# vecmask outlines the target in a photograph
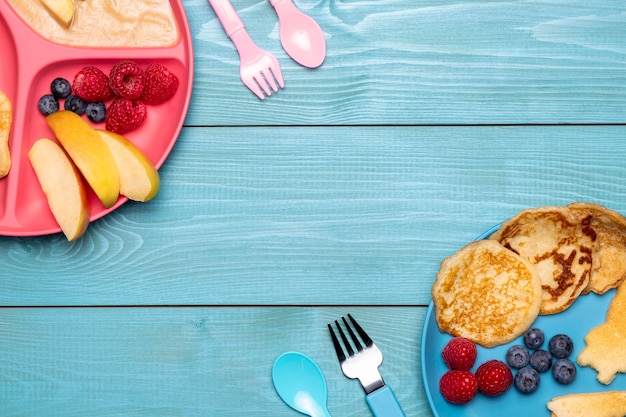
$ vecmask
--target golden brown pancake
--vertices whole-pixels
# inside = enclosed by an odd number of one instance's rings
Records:
[[[589,285],[583,293],[592,292],[602,295],[607,291],[620,285],[626,278],[626,218],[620,214],[597,204],[583,203],[574,203],[567,206],[568,210],[573,214],[576,219],[589,229],[589,234],[595,238],[595,243],[592,250],[592,268]]]
[[[552,412],[551,417],[621,417],[626,416],[626,391],[606,391],[601,392],[574,394],[569,394],[554,398],[547,404],[547,408]]]
[[[585,340],[586,345],[577,357],[578,364],[582,366],[589,366],[598,372],[597,377],[598,381],[604,384],[609,384],[614,378],[618,372],[622,373],[626,372],[626,319],[626,286],[621,284],[618,288],[614,297],[609,306],[605,323],[601,324],[593,329],[586,335]]]
[[[521,335],[533,322],[539,313],[542,291],[539,277],[530,263],[526,260],[493,240],[483,240],[471,243],[443,261],[432,289],[432,295],[436,320],[440,330],[455,336],[465,337],[485,347],[491,347],[507,343]]]
[[[554,314],[562,311],[569,307],[586,288],[589,282],[592,268],[592,249],[595,243],[588,229],[574,218],[565,207],[546,206],[522,211],[504,223],[491,238],[498,241],[533,264],[539,274],[543,291],[540,314]]]
[[[10,101],[6,95],[0,90],[0,178],[4,177],[8,174],[11,167],[11,157],[8,144],[12,121],[12,106]]]

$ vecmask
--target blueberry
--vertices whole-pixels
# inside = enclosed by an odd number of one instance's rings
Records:
[[[86,112],[87,116],[92,122],[99,123],[104,121],[106,117],[106,107],[104,103],[100,102],[95,102],[87,104],[86,108]]]
[[[558,334],[551,338],[549,345],[549,349],[552,354],[559,359],[568,357],[572,353],[573,349],[573,343],[570,337],[566,335],[562,334]]]
[[[45,116],[49,115],[58,111],[59,109],[59,103],[57,99],[51,94],[46,94],[39,99],[38,106],[40,112]]]
[[[69,95],[65,101],[64,106],[64,110],[69,110],[79,115],[85,114],[86,109],[86,105],[84,101],[78,97],[74,95]]]
[[[518,369],[525,367],[529,362],[530,358],[530,354],[528,350],[522,345],[515,345],[511,346],[507,352],[506,359],[509,366],[513,368]]]
[[[530,349],[535,349],[540,347],[543,343],[545,338],[544,334],[542,330],[537,328],[531,328],[525,332],[523,337],[525,345]]]
[[[542,349],[538,349],[531,355],[530,359],[530,363],[532,367],[539,372],[546,372],[551,368],[552,364],[552,355],[547,351]]]
[[[520,369],[517,373],[514,380],[514,384],[517,389],[521,392],[526,394],[534,392],[539,386],[540,382],[540,376],[538,372],[532,368],[526,367]]]
[[[57,78],[52,81],[51,86],[51,91],[55,98],[65,98],[70,95],[72,90],[69,81],[63,78]]]
[[[556,381],[562,384],[568,384],[572,382],[575,378],[577,373],[576,368],[574,364],[571,360],[565,358],[561,358],[556,361],[552,369],[552,373]]]

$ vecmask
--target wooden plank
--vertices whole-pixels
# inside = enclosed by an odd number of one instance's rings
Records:
[[[187,121],[187,125],[256,125],[437,124],[625,123],[626,84],[623,69],[626,62],[626,17],[623,1],[490,1],[478,0],[417,3],[413,0],[352,1],[348,2],[301,0],[297,5],[320,23],[327,39],[327,58],[322,66],[314,70],[302,68],[289,58],[281,48],[277,16],[268,1],[240,0],[234,4],[255,42],[279,58],[286,84],[286,88],[262,103],[239,80],[239,57],[206,0],[184,0],[192,32],[196,68],[194,93]]]
[[[369,304],[427,305],[431,286],[440,262],[480,233],[527,207],[591,200],[626,214],[626,167],[623,162],[626,147],[621,126],[532,126],[528,127],[305,127],[252,129],[242,128],[187,128],[161,172],[163,184],[160,194],[148,204],[130,203],[91,225],[84,239],[69,244],[59,235],[37,238],[0,238],[0,306],[124,305],[304,305]]]
[[[0,309],[0,414],[6,417],[38,417],[44,415],[71,417],[173,416],[196,417],[238,417],[243,415],[292,416],[296,413],[281,402],[271,383],[271,367],[277,357],[285,351],[299,351],[313,358],[323,371],[329,388],[328,406],[331,414],[339,416],[369,415],[363,392],[357,381],[342,376],[325,324],[351,311],[383,351],[385,359],[380,372],[394,390],[408,416],[432,416],[426,402],[420,375],[419,342],[425,308],[268,308],[62,308]]]

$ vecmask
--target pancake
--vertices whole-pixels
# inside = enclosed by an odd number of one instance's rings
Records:
[[[11,167],[11,157],[8,143],[12,121],[12,106],[10,101],[6,95],[0,90],[0,178],[4,177],[8,174]]]
[[[598,372],[597,377],[598,381],[605,385],[610,383],[618,373],[626,373],[626,319],[626,286],[621,284],[618,288],[614,297],[609,306],[605,322],[591,330],[585,337],[585,346],[578,355],[577,360],[578,364],[582,366],[589,366]]]
[[[569,394],[554,398],[547,403],[547,408],[552,412],[551,417],[621,417],[626,416],[626,391],[607,391],[603,392]]]
[[[440,330],[455,336],[465,337],[485,347],[492,347],[507,343],[518,337],[529,328],[539,313],[542,297],[540,280],[533,267],[528,261],[493,240],[481,240],[469,244],[443,261],[432,288],[432,295],[436,320]]]
[[[591,228],[595,241],[592,251],[592,269],[589,284],[584,293],[591,292],[603,294],[609,290],[618,286],[626,279],[626,218],[619,213],[596,204],[584,203],[574,203],[567,206],[568,210],[586,227]]]
[[[540,314],[544,315],[559,313],[569,307],[588,286],[592,268],[592,249],[595,243],[590,229],[577,220],[565,207],[546,206],[522,211],[504,223],[491,238],[498,241],[504,246],[526,259],[534,265],[540,278],[543,292]]]

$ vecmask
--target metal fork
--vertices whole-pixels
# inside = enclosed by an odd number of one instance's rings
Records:
[[[346,336],[338,320],[334,321],[336,329],[347,352],[347,356],[331,324],[328,322],[328,327],[342,371],[347,378],[359,380],[366,394],[366,401],[375,417],[401,417],[405,416],[391,388],[385,384],[378,370],[383,360],[382,353],[367,334],[350,314],[348,313],[349,323],[344,316],[341,319],[351,339],[352,345]],[[353,329],[358,333],[359,338]],[[352,346],[357,350],[355,352]]]
[[[278,92],[277,82],[280,87],[284,89],[284,83],[282,73],[277,59],[270,53],[259,48],[253,41],[246,30],[242,21],[234,9],[229,0],[208,0],[222,25],[227,35],[231,40],[235,46],[240,56],[240,77],[242,81],[259,99],[263,100],[266,96],[271,96],[270,86],[274,92]]]

